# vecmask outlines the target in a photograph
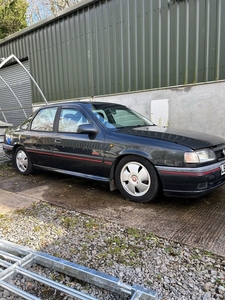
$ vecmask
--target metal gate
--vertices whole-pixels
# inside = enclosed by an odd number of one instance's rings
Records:
[[[40,300],[40,298],[19,288],[14,283],[13,285],[11,279],[19,274],[26,278],[31,279],[68,295],[75,297],[74,299],[86,299],[95,300],[99,299],[80,291],[76,290],[70,287],[34,272],[28,269],[35,264],[47,268],[49,268],[66,275],[106,290],[112,293],[117,294],[132,300],[155,300],[159,299],[157,294],[155,291],[146,289],[140,286],[136,285],[131,286],[122,282],[117,278],[77,264],[66,261],[44,253],[32,250],[26,247],[17,245],[0,239],[0,268],[5,269],[0,272],[0,286],[14,294],[20,296],[25,299],[29,299]]]

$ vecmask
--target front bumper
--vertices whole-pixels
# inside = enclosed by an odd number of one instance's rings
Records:
[[[221,165],[225,165],[225,160],[218,162],[207,166],[195,168],[180,168],[176,167],[156,166],[157,170],[162,183],[163,189],[164,194],[168,196],[175,196],[196,197],[201,196],[224,184],[225,182],[225,174],[221,176]]]
[[[5,154],[8,158],[12,159],[13,155],[13,147],[14,146],[10,145],[4,143],[3,146],[3,150]]]

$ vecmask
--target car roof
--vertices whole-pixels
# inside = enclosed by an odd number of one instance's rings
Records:
[[[108,102],[92,101],[65,101],[67,102],[62,102],[54,103],[47,105],[48,107],[61,106],[70,106],[77,105],[82,107],[89,106],[94,106],[99,109],[104,108],[108,108],[117,106],[124,107],[126,107],[125,106],[121,104]]]

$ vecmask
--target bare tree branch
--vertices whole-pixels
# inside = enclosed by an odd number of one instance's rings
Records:
[[[28,0],[29,2],[29,7],[27,13],[27,21],[29,25],[33,24],[39,21],[52,15],[57,15],[59,11],[60,11],[69,7],[79,2],[84,1],[82,0]],[[6,0],[0,0],[1,1],[8,1]]]

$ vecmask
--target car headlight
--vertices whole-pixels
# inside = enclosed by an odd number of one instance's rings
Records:
[[[212,161],[216,159],[215,153],[212,150],[208,149],[204,149],[200,150],[191,152],[186,152],[184,155],[184,159],[185,163],[202,163]]]

